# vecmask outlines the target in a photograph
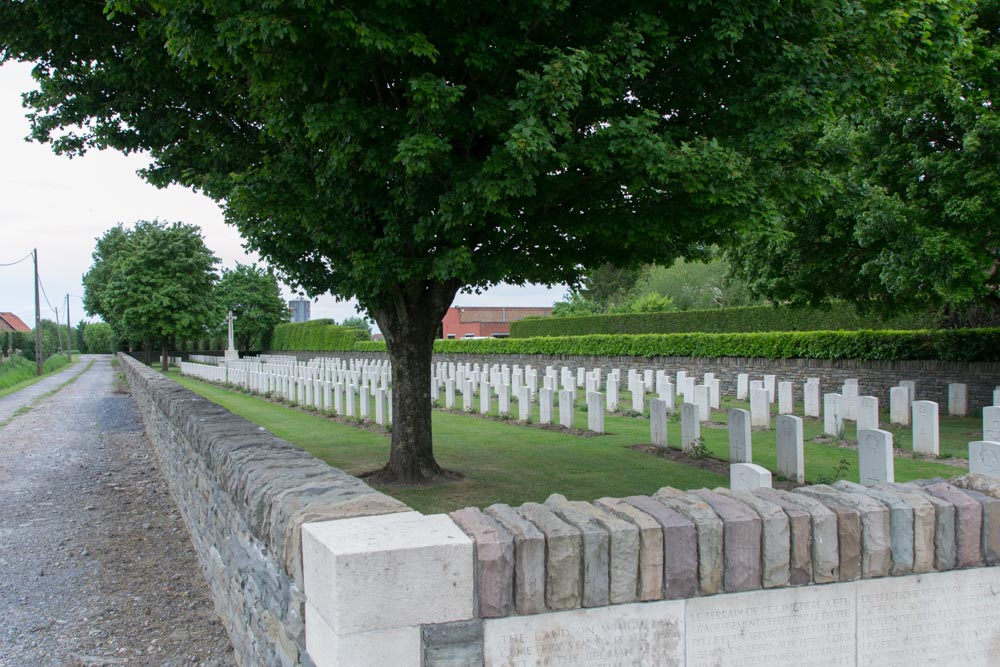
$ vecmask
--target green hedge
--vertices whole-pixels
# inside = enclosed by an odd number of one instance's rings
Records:
[[[275,326],[271,349],[277,351],[354,351],[359,342],[370,342],[370,335],[362,330],[335,325],[331,319],[320,319],[301,323],[285,323]]]
[[[725,333],[787,331],[889,330],[914,330],[934,327],[934,318],[926,314],[910,315],[887,319],[859,315],[850,304],[838,304],[827,309],[762,306],[658,313],[640,313],[575,317],[530,319],[511,323],[511,338],[526,338],[545,336],[574,336],[598,334],[655,334],[703,332],[708,333]]]
[[[903,331],[881,330],[708,334],[689,334],[600,335],[582,336],[491,339],[437,340],[434,345],[434,352],[483,355],[620,356],[652,357],[667,356],[709,358],[721,357],[843,359],[896,361],[901,360],[1000,361],[1000,329],[958,329]],[[385,343],[365,341],[337,350],[347,352],[386,352]]]
[[[641,357],[672,356],[710,358],[731,357],[888,360],[1000,361],[1000,329],[962,329],[903,331],[880,330],[704,334],[593,335],[589,336],[542,337],[522,339],[440,340],[435,343],[435,351],[444,353],[574,355],[585,356],[634,356]]]

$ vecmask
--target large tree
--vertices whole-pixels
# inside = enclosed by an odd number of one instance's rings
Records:
[[[275,326],[288,320],[290,315],[276,278],[272,273],[254,265],[237,264],[234,269],[224,269],[216,289],[218,304],[225,311],[232,311],[236,319],[234,323],[234,341],[238,350],[267,350]]]
[[[811,196],[809,156],[801,143],[818,121],[860,101],[879,96],[899,61],[933,62],[960,38],[959,4],[911,0],[820,0],[805,5],[779,0],[524,1],[503,3],[393,1],[330,3],[318,0],[284,3],[172,0],[83,3],[66,0],[6,0],[0,4],[1,58],[35,61],[39,90],[27,96],[35,138],[71,155],[95,146],[149,152],[152,162],[144,175],[155,184],[182,183],[225,202],[227,219],[291,283],[314,295],[354,296],[381,327],[393,366],[394,429],[385,478],[417,481],[440,473],[432,453],[429,377],[435,331],[458,290],[507,284],[575,282],[583,269],[610,262],[620,267],[690,255],[727,237],[731,222],[778,209],[787,198]]]
[[[88,315],[99,315],[126,339],[137,340],[161,343],[163,371],[168,367],[167,347],[176,337],[192,337],[216,326],[222,317],[215,301],[214,287],[216,279],[215,266],[219,261],[204,244],[198,227],[186,224],[140,221],[132,229],[116,226],[99,239],[93,257],[94,263],[84,278],[84,306]]]
[[[995,95],[1000,89],[1000,1],[981,0],[969,18],[968,43],[937,75],[888,95],[884,100],[824,125],[815,142],[825,168],[816,175],[828,184],[821,195],[771,217],[771,225],[746,229],[730,252],[738,271],[757,293],[784,301],[817,303],[841,298],[878,310],[942,309],[954,325],[996,324],[1000,319],[1000,118]]]

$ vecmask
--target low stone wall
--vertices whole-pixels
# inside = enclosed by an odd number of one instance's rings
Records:
[[[527,365],[542,369],[547,366],[594,369],[601,368],[604,375],[612,369],[650,369],[671,371],[684,370],[699,377],[710,371],[720,380],[722,393],[736,395],[737,374],[746,373],[759,380],[766,374],[775,374],[779,381],[793,381],[794,401],[803,401],[803,384],[810,377],[821,377],[821,393],[838,391],[846,379],[858,378],[862,395],[878,396],[881,405],[889,405],[889,389],[904,380],[917,381],[917,399],[934,401],[945,408],[948,403],[948,383],[965,383],[968,387],[968,409],[970,415],[978,414],[982,407],[993,405],[993,390],[1000,385],[1000,363],[990,362],[900,361],[890,362],[846,360],[796,359],[660,357],[613,357],[526,355],[480,355],[450,354],[434,354],[434,362]],[[386,359],[386,353],[281,352],[304,361],[322,356],[365,359]]]
[[[1000,652],[1000,568],[991,567],[1000,561],[1000,479],[968,474],[949,483],[933,480],[868,488],[846,482],[781,491],[734,492],[724,489],[683,492],[666,487],[654,495],[573,503],[560,496],[516,508],[500,505],[427,517],[414,513],[311,524],[303,527],[308,649],[318,665],[471,666],[803,665],[920,664],[993,665]]]
[[[312,665],[305,651],[305,602],[301,555],[301,527],[302,523],[408,511],[407,505],[374,490],[357,479],[318,460],[255,425],[198,396],[122,353],[119,358],[171,491],[189,531],[218,612],[232,639],[238,662],[243,665]]]

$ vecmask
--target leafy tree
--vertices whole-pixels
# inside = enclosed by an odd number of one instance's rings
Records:
[[[599,314],[603,312],[595,302],[589,299],[579,290],[570,289],[563,298],[563,299],[554,303],[553,307],[552,316],[557,317],[573,317]]]
[[[614,307],[610,312],[615,313],[639,313],[662,312],[672,311],[677,309],[673,301],[670,297],[654,293],[646,293],[635,297],[618,306]]]
[[[671,299],[677,310],[705,309],[757,305],[760,300],[751,296],[744,282],[730,277],[728,263],[722,259],[715,258],[704,262],[679,260],[668,266],[652,264],[644,267],[630,297],[634,299],[646,294],[657,294]]]
[[[34,137],[69,155],[94,147],[149,151],[153,162],[144,174],[154,184],[182,183],[225,203],[228,222],[290,282],[312,295],[355,296],[384,333],[394,373],[394,430],[385,479],[419,481],[441,473],[432,453],[429,377],[435,331],[457,292],[503,283],[575,283],[585,269],[609,263],[622,267],[688,256],[729,236],[733,223],[780,208],[787,199],[814,195],[809,147],[817,121],[879,94],[899,61],[933,64],[961,38],[960,2],[821,0],[804,9],[786,1],[618,2],[416,3],[406,0],[336,5],[315,0],[287,3],[175,0],[87,3],[53,0],[6,0],[0,4],[1,59],[34,60],[39,90],[28,95]]]
[[[341,322],[341,326],[360,330],[366,332],[370,338],[371,335],[371,327],[368,321],[361,317],[348,317]]]
[[[84,338],[88,352],[95,354],[114,353],[116,350],[116,337],[113,329],[108,323],[101,322],[87,324],[84,330]]]
[[[84,307],[89,315],[99,315],[130,340],[160,341],[162,351],[162,369],[167,370],[167,343],[177,337],[188,337],[204,332],[208,326],[216,327],[221,317],[214,300],[215,266],[219,261],[205,246],[198,227],[184,224],[140,221],[130,230],[120,225],[108,231],[98,242],[93,256],[94,264],[84,277]],[[100,311],[90,309],[98,306]]]
[[[216,287],[216,297],[222,311],[232,311],[236,319],[234,323],[234,342],[239,350],[267,350],[275,326],[289,320],[289,312],[276,277],[270,272],[252,265],[243,265],[238,263],[235,269],[230,270],[224,269]]]
[[[771,225],[745,230],[730,252],[736,269],[756,293],[784,301],[813,304],[841,298],[884,311],[945,308],[956,325],[1000,323],[1000,284],[997,222],[1000,212],[1000,115],[995,96],[1000,88],[1000,1],[979,1],[969,30],[969,47],[951,60],[949,69],[888,97],[882,104],[868,106],[827,125],[815,144],[826,168],[816,176],[827,184],[822,195],[771,218]]]

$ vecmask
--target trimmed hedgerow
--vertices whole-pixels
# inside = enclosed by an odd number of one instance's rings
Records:
[[[368,342],[369,334],[362,330],[335,325],[331,319],[320,319],[301,323],[283,323],[275,327],[272,343],[272,351],[354,351],[358,342]]]
[[[1000,361],[1000,329],[971,329],[965,330],[772,332],[761,333],[607,335],[467,340],[440,340],[435,343],[435,352],[479,354],[535,354],[561,356],[634,356],[641,357],[672,356],[710,358],[719,357],[844,359],[893,361],[902,360]]]
[[[837,304],[824,309],[763,306],[653,313],[639,313],[532,319],[513,322],[511,326],[511,338],[529,338],[541,336],[573,336],[601,334],[725,333],[787,331],[890,330],[917,330],[934,326],[933,317],[927,314],[906,315],[882,320],[871,315],[861,316],[848,304]]]

